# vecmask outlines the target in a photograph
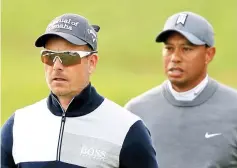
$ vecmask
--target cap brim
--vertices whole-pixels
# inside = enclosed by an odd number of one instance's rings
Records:
[[[44,47],[48,39],[53,36],[58,36],[64,39],[73,44],[78,45],[84,45],[88,44],[84,41],[72,35],[60,32],[54,32],[52,33],[48,33],[44,34],[38,38],[35,42],[35,46],[38,47]]]
[[[198,38],[192,34],[191,33],[176,29],[168,29],[166,30],[161,32],[156,38],[156,42],[165,42],[168,36],[171,32],[177,32],[184,36],[189,42],[195,45],[202,45],[206,44],[206,43],[202,41]]]

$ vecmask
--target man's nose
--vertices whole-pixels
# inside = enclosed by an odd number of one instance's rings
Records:
[[[55,57],[53,61],[54,61],[53,68],[55,70],[62,70],[63,68],[62,59],[61,61],[60,57]]]
[[[181,62],[182,56],[179,50],[178,49],[174,49],[176,50],[172,53],[171,57],[171,61],[177,63],[177,62]]]

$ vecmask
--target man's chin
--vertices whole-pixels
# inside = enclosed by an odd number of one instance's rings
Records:
[[[172,85],[181,86],[185,85],[186,83],[184,79],[182,78],[169,78],[169,82],[170,81]]]
[[[55,94],[57,96],[65,96],[69,94],[69,92],[65,90],[57,89],[52,89],[53,94]]]

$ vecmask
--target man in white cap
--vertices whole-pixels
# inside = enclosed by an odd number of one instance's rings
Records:
[[[96,67],[98,59],[97,50],[97,33],[100,27],[95,25],[91,25],[86,18],[76,14],[64,14],[54,19],[48,26],[45,33],[37,39],[35,43],[36,47],[43,47],[41,54],[41,59],[44,65],[46,81],[51,92],[48,97],[29,106],[16,110],[4,125],[1,131],[1,168],[94,168],[98,167],[109,168],[157,168],[156,156],[149,133],[147,129],[140,118],[108,99],[100,95],[92,85],[90,81],[90,77]]]
[[[237,125],[237,90],[220,83],[208,76],[207,69],[215,54],[214,39],[214,33],[212,25],[203,17],[192,12],[180,12],[169,17],[166,22],[163,29],[156,38],[156,42],[163,42],[164,45],[162,53],[165,73],[168,79],[158,86],[132,99],[126,105],[127,109],[141,117],[150,131],[159,160],[159,166],[162,168],[200,168],[206,166],[215,156],[215,148],[221,148],[225,142],[224,135],[235,126]]]

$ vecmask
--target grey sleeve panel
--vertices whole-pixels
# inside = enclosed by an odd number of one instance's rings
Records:
[[[211,164],[206,167],[211,168],[236,168],[237,166],[237,126],[232,133],[231,131],[230,137],[227,137],[226,139],[226,143],[224,147],[218,150],[217,151],[217,159],[211,163]]]
[[[7,121],[3,126],[1,130],[1,168],[16,168],[16,166],[14,162],[12,154],[13,136],[13,131],[14,117],[15,115],[13,114]]]
[[[120,168],[158,168],[157,162],[156,159],[156,153],[153,147],[151,139],[148,130],[145,126],[141,120],[139,120],[132,125],[127,134],[123,144],[122,147],[120,155]]]

